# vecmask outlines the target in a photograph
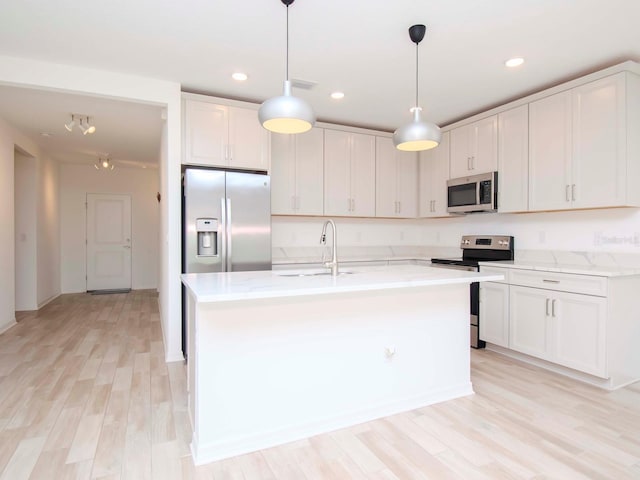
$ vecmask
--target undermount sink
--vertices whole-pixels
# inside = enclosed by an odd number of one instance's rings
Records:
[[[332,275],[331,271],[324,271],[320,272],[316,271],[310,271],[308,272],[300,271],[298,272],[289,272],[279,273],[278,276],[287,277],[297,277],[320,276],[330,276]],[[338,272],[338,276],[353,274],[355,272],[347,271],[342,272]]]

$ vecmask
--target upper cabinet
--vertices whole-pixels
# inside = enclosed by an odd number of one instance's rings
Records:
[[[324,215],[371,217],[375,216],[375,137],[372,135],[325,129],[324,158]]]
[[[292,135],[271,133],[271,208],[273,214],[288,215],[323,215],[323,128],[313,128],[307,132],[300,134]]]
[[[376,204],[375,211],[377,217],[389,217],[412,218],[417,217],[418,195],[417,153],[401,151],[396,149],[391,138],[387,137],[376,137]]]
[[[184,163],[198,165],[259,170],[268,170],[270,149],[269,144],[269,134],[259,123],[256,110],[222,105],[190,99],[184,99]]]
[[[419,217],[439,217],[448,216],[447,207],[447,188],[446,183],[449,178],[449,166],[450,132],[444,132],[439,146],[419,153]]]
[[[528,176],[529,154],[528,142],[529,136],[529,120],[528,105],[524,105],[498,114],[498,211],[502,213],[509,212],[522,212],[528,210]]]
[[[497,115],[493,115],[481,120],[451,130],[450,163],[450,178],[464,177],[470,175],[496,171],[498,166],[498,157],[497,148],[498,144],[497,125]]]
[[[634,186],[640,177],[640,168],[635,160],[640,152],[640,142],[637,132],[640,127],[640,78],[630,73],[622,72],[530,103],[529,174],[529,210],[555,210],[579,208],[591,208],[640,205],[640,193]]]

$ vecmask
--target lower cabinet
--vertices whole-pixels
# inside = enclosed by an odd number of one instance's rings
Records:
[[[607,376],[605,351],[606,337],[607,298],[518,286],[510,286],[510,313],[511,323],[509,345],[511,349],[603,378]]]
[[[480,284],[480,308],[479,312],[480,316],[479,326],[480,332],[480,339],[490,343],[509,348],[509,285],[502,283],[484,282]]]
[[[617,365],[628,363],[628,350],[634,348],[622,332],[633,332],[632,321],[619,314],[627,308],[628,294],[620,294],[623,288],[634,290],[640,286],[637,278],[627,280],[579,274],[571,274],[506,267],[481,266],[481,272],[502,273],[506,276],[503,283],[485,282],[480,284],[480,338],[488,343],[607,380],[614,375],[623,378],[617,371],[625,371],[624,376],[640,376],[640,367],[628,369]],[[621,362],[611,360],[621,356]]]

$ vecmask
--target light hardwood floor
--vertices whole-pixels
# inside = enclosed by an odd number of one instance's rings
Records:
[[[475,395],[386,418],[282,446],[198,467],[192,465],[189,449],[190,430],[186,407],[186,373],[182,363],[165,364],[156,295],[151,291],[135,291],[128,294],[93,296],[84,294],[64,295],[36,313],[20,314],[19,324],[0,336],[0,479],[170,479],[502,479],[640,479],[640,383],[614,392],[606,392],[486,351],[472,351],[472,370]]]

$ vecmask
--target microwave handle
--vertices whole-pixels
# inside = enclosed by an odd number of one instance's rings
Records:
[[[476,206],[479,206],[480,204],[480,197],[482,185],[482,182],[480,181],[476,181]]]

